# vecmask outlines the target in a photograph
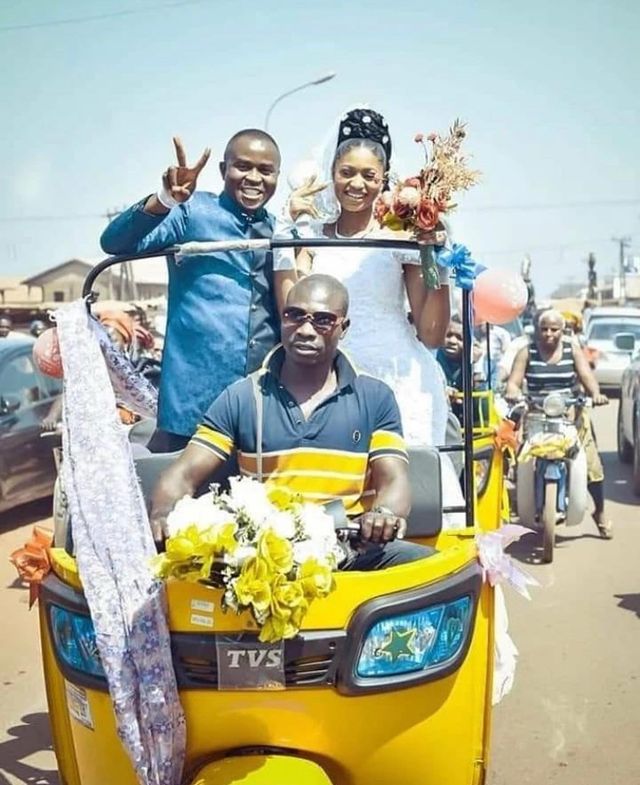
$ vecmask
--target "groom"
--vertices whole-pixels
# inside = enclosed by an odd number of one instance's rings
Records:
[[[177,263],[173,258],[167,257],[169,280],[167,325],[159,393],[158,427],[148,447],[155,452],[172,452],[185,447],[213,398],[231,383],[256,369],[277,340],[278,321],[272,287],[273,265],[271,252],[259,250],[250,252],[218,252]],[[173,138],[178,166],[170,166],[163,174],[161,188],[119,215],[106,229],[101,238],[102,249],[108,254],[129,254],[152,251],[191,241],[224,240],[272,237],[274,219],[264,208],[276,189],[280,167],[280,153],[274,138],[259,129],[246,129],[234,134],[227,144],[219,168],[225,185],[220,195],[196,190],[197,179],[209,159],[210,149],[206,149],[195,165],[189,165],[180,138]]]

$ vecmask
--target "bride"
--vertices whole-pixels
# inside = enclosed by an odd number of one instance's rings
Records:
[[[444,445],[448,408],[442,373],[434,356],[428,349],[441,346],[450,316],[448,277],[444,268],[441,274],[441,289],[426,290],[422,279],[419,253],[377,248],[327,247],[301,250],[295,258],[291,252],[278,253],[274,262],[276,296],[281,309],[291,286],[299,276],[312,272],[329,274],[339,279],[349,291],[351,324],[342,344],[359,369],[384,380],[394,391],[400,408],[407,445]],[[369,109],[357,108],[342,116],[324,150],[321,165],[324,180],[316,184],[306,184],[291,194],[288,208],[295,223],[292,231],[309,234],[309,218],[313,221],[311,234],[335,238],[398,237],[398,233],[380,229],[374,215],[374,202],[386,186],[392,146],[387,124],[381,115]],[[448,456],[443,456],[443,505],[461,504],[460,485]],[[443,231],[421,235],[420,242],[443,245],[447,239]]]

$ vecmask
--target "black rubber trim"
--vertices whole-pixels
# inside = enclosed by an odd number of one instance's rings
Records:
[[[446,677],[460,668],[468,653],[473,633],[482,581],[481,567],[477,562],[473,562],[451,577],[412,590],[379,597],[364,604],[357,610],[348,629],[347,655],[338,672],[337,688],[340,693],[353,696],[368,693],[392,691],[415,686]],[[374,678],[357,676],[357,666],[368,632],[375,623],[387,617],[426,609],[431,606],[461,598],[466,595],[471,597],[472,607],[464,642],[459,652],[451,659],[425,670],[399,675]]]

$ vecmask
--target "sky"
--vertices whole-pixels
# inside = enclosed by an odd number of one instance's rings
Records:
[[[109,210],[119,209],[156,190],[163,170],[175,160],[170,137],[179,134],[192,161],[209,145],[213,157],[199,178],[200,189],[219,191],[217,162],[228,137],[243,126],[263,126],[267,107],[282,92],[333,70],[336,78],[283,100],[273,112],[270,128],[282,148],[284,175],[320,141],[345,107],[364,101],[387,117],[397,154],[395,167],[400,175],[410,176],[422,165],[421,149],[412,141],[416,132],[444,131],[457,116],[468,123],[467,150],[483,177],[452,216],[456,234],[486,266],[518,269],[524,254],[530,253],[537,292],[546,297],[561,281],[586,279],[586,256],[594,251],[600,275],[609,273],[617,263],[618,248],[611,237],[631,237],[631,251],[640,255],[640,4],[635,0],[491,0],[445,3],[428,0],[324,0],[320,2],[219,0],[40,0],[0,4],[0,183],[0,276],[28,276],[73,257],[99,259],[99,239]],[[285,175],[270,207],[278,210],[289,193]]]

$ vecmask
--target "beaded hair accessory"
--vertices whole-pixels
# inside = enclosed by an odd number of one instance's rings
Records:
[[[344,115],[340,122],[337,145],[350,139],[367,139],[379,143],[384,149],[387,159],[387,163],[391,160],[392,146],[387,122],[384,120],[383,116],[372,110],[359,108],[351,111]]]

